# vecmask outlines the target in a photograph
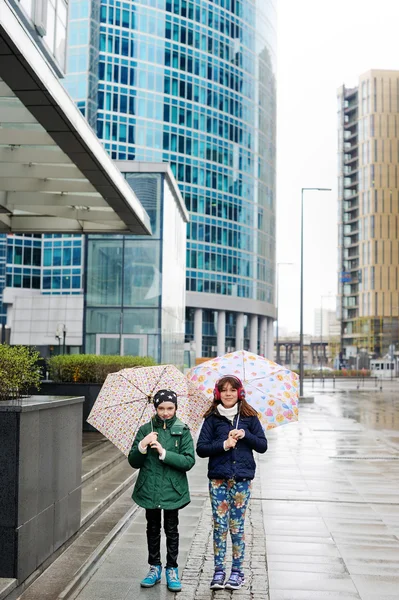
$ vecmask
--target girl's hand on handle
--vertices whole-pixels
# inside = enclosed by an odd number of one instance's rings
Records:
[[[161,455],[163,451],[163,448],[161,444],[157,441],[150,443],[151,448],[156,449],[159,455]]]
[[[149,445],[152,447],[153,442],[157,442],[157,438],[158,434],[156,432],[152,432],[145,436],[141,442],[142,447],[145,448]]]
[[[229,432],[229,437],[233,437],[236,440],[242,439],[245,435],[245,431],[242,429],[234,429]]]
[[[237,443],[237,438],[236,440],[233,436],[229,435],[229,436],[225,442],[224,441],[224,445],[226,449],[230,449],[235,447]]]

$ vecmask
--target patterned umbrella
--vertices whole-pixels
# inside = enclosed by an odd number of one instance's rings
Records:
[[[191,369],[187,374],[187,378],[212,400],[213,392],[216,381],[225,375],[234,375],[242,380],[246,393],[246,400],[257,412],[262,425],[265,430],[274,428],[281,425],[298,420],[298,376],[291,371],[263,357],[245,351],[240,350],[207,361]]]
[[[211,402],[197,387],[190,383],[178,369],[172,365],[162,365],[149,367],[125,369],[108,375],[87,420],[92,425],[105,436],[127,456],[139,427],[150,420],[156,414],[152,401],[156,392],[161,389],[169,389],[176,392],[178,399],[177,416],[190,427],[193,436],[201,425],[203,413],[209,408]]]

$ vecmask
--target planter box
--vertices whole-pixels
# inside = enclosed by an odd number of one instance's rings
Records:
[[[82,396],[85,398],[83,407],[82,424],[82,431],[97,431],[93,426],[87,423],[87,418],[101,389],[102,384],[67,383],[58,383],[50,381],[42,381],[40,390],[35,392],[40,395],[63,396]]]
[[[81,429],[83,397],[58,397],[34,396],[16,401],[0,402],[0,436],[1,442],[0,467],[0,577],[18,579],[20,584],[33,572],[56,550],[80,528],[81,509],[82,434]]]

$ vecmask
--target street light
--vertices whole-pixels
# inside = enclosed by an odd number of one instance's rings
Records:
[[[290,262],[280,262],[275,266],[277,266],[276,273],[276,362],[278,363],[280,362],[279,339],[279,315],[278,317],[279,311],[279,266],[291,266],[294,264]]]
[[[300,354],[299,358],[300,376],[300,390],[299,394],[301,398],[303,395],[303,380],[304,376],[303,371],[304,371],[303,356],[303,200],[305,191],[331,191],[331,188],[301,188],[301,239],[300,260],[301,264],[300,271]]]

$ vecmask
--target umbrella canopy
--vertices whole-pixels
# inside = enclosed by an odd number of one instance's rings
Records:
[[[265,430],[298,420],[298,376],[293,372],[265,358],[243,350],[239,350],[207,361],[191,369],[187,374],[187,378],[191,381],[204,393],[213,400],[213,390],[216,382],[223,376],[232,375],[238,377],[243,383],[246,393],[246,400],[258,413],[261,424]]]
[[[172,365],[162,365],[149,367],[125,369],[108,375],[87,420],[92,425],[105,436],[127,456],[140,426],[150,420],[155,414],[153,403],[153,398],[156,392],[161,389],[170,389],[176,393],[178,401],[177,416],[190,427],[193,434],[198,430],[202,421],[202,415],[210,405],[210,401],[198,388],[188,381],[180,371]]]

